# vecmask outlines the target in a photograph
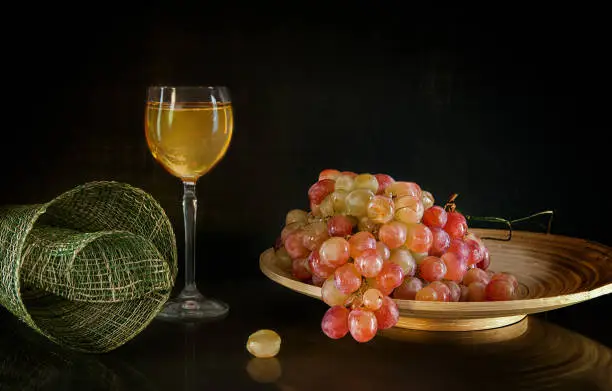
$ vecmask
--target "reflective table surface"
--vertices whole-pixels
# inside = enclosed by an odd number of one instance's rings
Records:
[[[208,324],[186,325],[155,321],[132,341],[107,354],[91,355],[74,352],[51,343],[32,331],[6,311],[0,309],[0,390],[160,390],[184,391],[207,390],[268,390],[291,391],[341,389],[352,390],[577,390],[612,390],[612,352],[608,330],[612,329],[607,301],[600,301],[603,327],[589,337],[564,327],[551,315],[530,316],[516,324],[499,329],[476,332],[429,332],[392,329],[382,332],[370,343],[358,344],[349,337],[333,341],[320,332],[320,320],[326,308],[322,302],[288,291],[263,278],[255,281],[223,284],[208,288],[231,305],[229,316],[223,320]],[[244,347],[249,334],[261,328],[275,329],[283,339],[279,356],[271,359],[253,359]]]

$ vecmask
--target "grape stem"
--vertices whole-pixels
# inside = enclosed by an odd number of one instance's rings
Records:
[[[450,196],[450,197],[444,208],[446,212],[455,212],[456,208],[455,199],[460,195],[456,193],[455,193]]]
[[[510,241],[512,237],[513,228],[513,224],[522,222],[527,221],[536,217],[544,215],[550,215],[545,233],[550,234],[554,215],[554,211],[550,210],[546,210],[524,217],[512,220],[510,220],[498,217],[479,217],[466,215],[467,220],[479,221],[497,223],[502,223],[506,225],[508,229],[508,233],[505,238],[491,237],[481,237],[481,239],[489,239],[503,241]]]

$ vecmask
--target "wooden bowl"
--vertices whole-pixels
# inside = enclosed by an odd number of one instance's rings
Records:
[[[517,299],[510,301],[482,302],[429,302],[409,300],[396,300],[400,311],[400,318],[396,327],[420,330],[441,331],[462,331],[491,329],[519,322],[529,314],[548,311],[589,300],[612,292],[612,248],[586,240],[564,236],[520,231],[514,231],[510,241],[483,239],[491,255],[491,271],[513,273],[520,283]],[[321,288],[293,279],[290,272],[283,270],[276,265],[274,249],[270,248],[260,255],[260,269],[270,279],[290,289],[321,300]],[[472,229],[480,237],[504,237],[508,231],[486,229]]]

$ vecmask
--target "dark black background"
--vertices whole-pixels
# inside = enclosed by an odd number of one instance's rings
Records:
[[[231,90],[235,107],[235,135],[230,150],[220,164],[197,184],[200,198],[198,237],[198,280],[259,277],[258,254],[274,243],[289,208],[307,208],[307,190],[324,168],[389,174],[399,179],[416,181],[442,202],[453,192],[460,193],[459,206],[468,214],[515,218],[551,208],[556,212],[553,233],[587,238],[612,245],[610,194],[606,190],[610,176],[608,27],[602,8],[548,7],[424,9],[381,2],[294,3],[290,8],[257,4],[245,9],[233,3],[152,2],[139,5],[89,3],[71,7],[55,3],[5,13],[3,58],[4,72],[0,204],[42,202],[83,182],[94,180],[122,180],[152,193],[167,211],[182,244],[181,184],[152,160],[145,143],[142,117],[147,85],[226,84]],[[610,305],[599,298],[597,307],[584,306],[579,316],[595,316],[596,309]]]

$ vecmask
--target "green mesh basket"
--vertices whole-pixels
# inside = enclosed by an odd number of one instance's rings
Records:
[[[115,182],[90,182],[69,191],[44,204],[0,207],[0,303],[25,323],[55,342],[73,349],[93,353],[107,352],[124,344],[145,328],[159,312],[171,293],[177,273],[177,254],[175,236],[170,222],[161,206],[146,192],[126,184]]]

